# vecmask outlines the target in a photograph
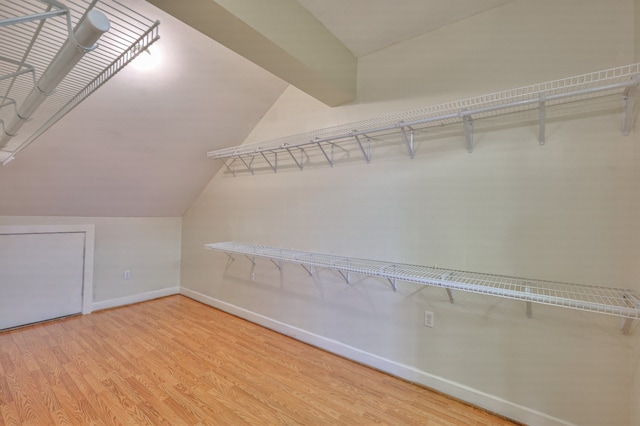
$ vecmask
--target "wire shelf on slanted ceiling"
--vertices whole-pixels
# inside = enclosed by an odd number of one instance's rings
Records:
[[[38,108],[32,116],[0,151],[0,163],[11,159],[108,80],[159,38],[158,27],[160,22],[149,19],[116,0],[5,0],[0,3],[0,124],[6,127],[65,41],[69,38],[70,33],[91,9],[99,10],[109,19],[110,29],[100,37],[95,50],[88,52]]]
[[[255,266],[255,258],[271,259],[279,265],[284,262],[302,265],[310,274],[313,267],[339,271],[348,283],[350,272],[388,279],[395,291],[397,280],[448,289],[450,299],[453,303],[452,290],[456,290],[524,301],[528,303],[537,303],[578,310],[607,314],[628,319],[622,330],[627,334],[631,320],[640,319],[640,294],[631,289],[612,288],[505,276],[448,269],[444,268],[414,265],[292,250],[233,242],[222,242],[204,245],[207,249],[244,255],[250,258]]]
[[[317,148],[330,164],[334,164],[333,149],[334,144],[357,143],[367,162],[371,160],[371,137],[400,134],[400,140],[406,145],[409,156],[413,158],[415,151],[415,138],[414,131],[453,124],[463,124],[468,152],[473,151],[473,128],[475,120],[537,110],[536,119],[539,123],[539,143],[545,143],[545,125],[548,111],[558,110],[562,105],[567,106],[616,98],[617,105],[622,104],[623,114],[622,134],[628,135],[633,124],[636,89],[640,82],[640,63],[624,66],[543,83],[447,103],[410,111],[284,137],[261,142],[242,145],[208,152],[207,157],[222,160],[229,171],[235,175],[235,170],[231,170],[231,164],[237,160],[244,169],[252,173],[254,158],[263,159],[275,173],[278,167],[278,154],[290,156],[299,168],[303,169],[303,156],[297,156],[307,148]],[[598,108],[611,108],[611,102],[603,102]]]

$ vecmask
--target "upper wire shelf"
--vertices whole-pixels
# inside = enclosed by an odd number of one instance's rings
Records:
[[[144,16],[115,0],[5,0],[0,3],[0,127],[0,135],[14,117],[42,74],[52,61],[67,39],[71,39],[72,32],[91,10],[99,10],[109,19],[110,29],[99,39],[96,49],[85,54],[80,61],[58,85],[53,93],[48,95],[45,100],[4,147],[0,147],[0,163],[6,163],[123,68],[138,55],[159,39],[158,27],[160,23]]]
[[[624,318],[623,333],[629,334],[631,320],[640,319],[640,295],[635,290],[585,285],[471,272],[436,267],[422,266],[375,260],[362,259],[335,255],[315,253],[234,242],[221,242],[204,245],[206,249],[225,252],[233,261],[232,253],[246,255],[252,263],[251,276],[254,280],[255,258],[270,259],[281,271],[283,262],[302,265],[311,275],[314,267],[338,271],[346,281],[350,283],[350,274],[354,273],[387,279],[395,292],[397,280],[438,287],[446,289],[451,303],[454,301],[452,290],[456,290],[524,301],[527,303],[527,315],[531,317],[531,303],[537,303],[611,315]]]
[[[253,174],[254,170],[253,162],[255,158],[262,158],[275,173],[278,168],[278,154],[282,153],[292,158],[298,168],[303,169],[305,148],[317,148],[332,167],[334,163],[333,149],[334,145],[348,142],[357,144],[368,163],[371,159],[371,138],[398,132],[411,158],[415,156],[415,131],[451,124],[462,124],[465,132],[467,151],[472,152],[474,146],[473,135],[474,120],[538,109],[539,143],[545,144],[545,126],[549,107],[621,95],[623,100],[623,115],[622,134],[628,135],[633,125],[636,89],[640,81],[640,63],[633,64],[509,90],[400,113],[270,140],[211,151],[207,153],[208,157],[222,160],[227,169],[235,175],[236,171],[230,167],[238,159],[245,169]],[[229,163],[224,159],[232,159]]]

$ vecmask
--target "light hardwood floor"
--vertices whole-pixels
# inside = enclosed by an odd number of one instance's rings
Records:
[[[323,351],[181,296],[170,297],[0,333],[0,424],[62,425],[95,424],[150,425],[293,424],[315,425],[320,424],[509,425],[513,423],[424,388],[390,376]]]

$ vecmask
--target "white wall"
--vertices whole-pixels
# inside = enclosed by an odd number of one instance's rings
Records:
[[[640,0],[635,0],[635,61],[640,63]]]
[[[533,319],[526,319],[522,303],[458,293],[452,306],[443,291],[402,283],[395,294],[385,281],[358,278],[349,286],[334,272],[324,271],[311,278],[300,268],[285,266],[282,278],[270,262],[257,262],[255,284],[249,280],[249,262],[241,258],[227,267],[225,256],[203,250],[204,243],[230,240],[400,262],[597,285],[640,288],[637,264],[638,238],[635,209],[640,203],[637,185],[640,162],[637,128],[629,138],[620,136],[618,111],[549,121],[547,145],[538,146],[536,126],[506,121],[487,132],[479,121],[474,154],[466,153],[462,129],[453,127],[422,134],[416,158],[409,160],[402,145],[375,148],[371,165],[365,163],[356,147],[332,169],[318,157],[302,173],[290,163],[275,174],[266,167],[254,176],[217,174],[183,218],[182,287],[256,318],[338,343],[415,375],[417,380],[532,424],[555,424],[565,421],[583,425],[631,424],[635,403],[632,381],[637,367],[637,324],[631,337],[622,336],[617,318],[535,305]],[[359,65],[359,103],[331,109],[289,87],[246,141],[257,141],[495,91],[622,65],[633,62],[633,3],[629,1],[545,1],[516,1],[437,31],[361,58]],[[425,309],[435,312],[436,326],[432,330],[421,325]]]
[[[28,225],[95,224],[94,285],[93,294],[94,310],[137,301],[142,298],[162,295],[168,292],[176,292],[180,284],[180,260],[181,218],[107,218],[73,217],[30,217],[0,216],[0,225]],[[126,270],[132,270],[131,280],[125,280],[122,273]]]

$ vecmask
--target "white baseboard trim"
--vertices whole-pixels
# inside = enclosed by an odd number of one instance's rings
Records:
[[[181,287],[180,294],[244,319],[311,345],[390,374],[435,390],[498,414],[523,423],[544,426],[575,426],[574,424],[548,415],[538,411],[477,390],[461,384],[367,352],[340,342],[299,328],[248,310],[187,288]]]
[[[94,311],[112,308],[146,301],[172,295],[180,294],[180,287],[178,286],[164,289],[156,290],[138,294],[92,303],[92,310]]]

